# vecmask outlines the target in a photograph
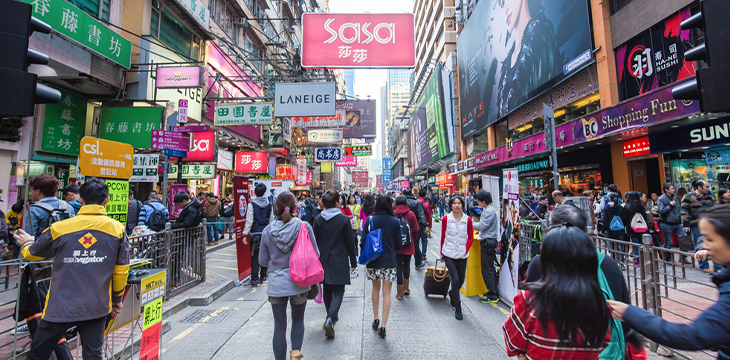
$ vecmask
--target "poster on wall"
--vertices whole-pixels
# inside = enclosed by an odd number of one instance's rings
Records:
[[[266,186],[266,191],[265,195],[272,204],[275,203],[276,197],[281,193],[290,191],[291,182],[287,180],[254,180],[253,185],[254,189],[260,182]]]
[[[357,139],[370,138],[375,138],[376,134],[376,100],[338,100],[336,103],[336,109],[345,111],[345,126],[343,129],[344,138],[353,138]],[[359,113],[354,113],[351,111],[359,111]]]
[[[174,199],[175,195],[181,192],[185,192],[190,194],[187,184],[170,184],[169,196],[168,200],[169,216],[170,220],[176,220],[182,208],[178,206],[178,205],[174,203]]]
[[[249,201],[248,177],[244,176],[233,176],[234,216],[234,225],[236,252],[237,261],[238,281],[242,281],[251,274],[251,242],[247,241],[249,245],[243,245],[243,233],[246,223],[246,217]]]
[[[503,300],[511,304],[512,300],[517,293],[519,280],[518,276],[519,260],[519,215],[518,211],[519,207],[519,194],[518,169],[503,169],[503,175],[502,200],[500,216],[502,249],[507,249],[502,251],[501,255],[498,259],[500,267],[499,273],[499,283],[498,287],[500,296]]]
[[[539,2],[510,0],[485,0],[477,3],[469,20],[460,34],[458,39],[460,99],[462,139],[505,116],[526,102],[590,63],[593,59],[588,4],[587,0],[555,0]]]
[[[693,47],[690,37],[690,30],[681,30],[680,23],[691,16],[690,9],[686,8],[653,26],[617,48],[615,52],[619,93],[621,101],[635,97],[669,84],[695,75],[695,62],[684,60],[684,53]]]

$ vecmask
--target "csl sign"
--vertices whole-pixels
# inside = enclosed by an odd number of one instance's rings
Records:
[[[415,67],[415,31],[413,14],[342,14],[320,13],[304,13],[302,17],[302,52],[301,61],[303,67],[339,67],[348,68],[401,67]]]
[[[133,173],[133,164],[134,150],[132,145],[113,141],[90,137],[83,137],[80,143],[79,171],[82,175],[106,178],[123,179],[128,179],[132,177]]]

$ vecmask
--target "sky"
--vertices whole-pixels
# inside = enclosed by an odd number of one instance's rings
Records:
[[[413,8],[413,0],[408,0],[329,0],[330,12],[335,13],[411,13]],[[367,96],[378,101],[377,107],[377,118],[378,124],[382,122],[380,98],[380,88],[386,84],[387,76],[387,70],[379,69],[355,69],[354,93],[361,99],[367,99]],[[377,134],[376,143],[380,143],[382,138],[381,129],[379,125]],[[379,154],[382,144],[374,148],[374,155]]]

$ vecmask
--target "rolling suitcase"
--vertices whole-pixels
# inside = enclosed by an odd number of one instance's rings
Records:
[[[437,259],[434,267],[427,267],[423,288],[424,288],[424,296],[433,295],[441,295],[445,298],[447,297],[450,286],[450,279],[449,272],[445,265],[438,267],[439,260]]]

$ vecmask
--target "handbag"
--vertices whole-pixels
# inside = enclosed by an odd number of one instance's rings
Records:
[[[324,280],[324,272],[316,252],[312,244],[307,227],[305,222],[301,222],[301,227],[292,251],[289,262],[289,272],[291,280],[301,287],[308,287],[316,284]]]
[[[369,219],[368,224],[370,229],[365,240],[363,249],[359,257],[358,262],[360,264],[367,264],[376,259],[382,254],[383,250],[382,237],[382,233],[381,229],[373,229],[372,215]]]

